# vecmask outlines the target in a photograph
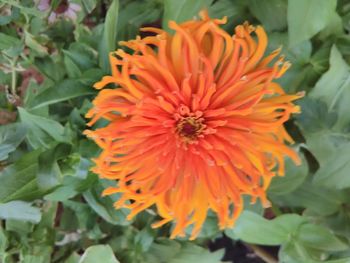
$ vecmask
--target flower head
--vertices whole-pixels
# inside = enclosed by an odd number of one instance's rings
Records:
[[[262,26],[254,27],[246,23],[235,28],[235,34],[231,36],[219,27],[226,19],[210,19],[205,11],[200,13],[201,19],[178,24],[172,21],[168,26],[176,32],[171,34],[156,28],[143,28],[142,31],[153,31],[156,35],[120,43],[131,50],[129,54],[120,49],[110,55],[112,75],[106,76],[94,85],[96,89],[102,89],[93,102],[93,107],[87,114],[89,127],[101,118],[110,121],[106,127],[85,132],[104,150],[95,161],[96,165],[93,169],[101,177],[116,181],[116,186],[105,189],[103,196],[121,192],[121,199],[115,203],[115,208],[126,207],[131,209],[128,219],[154,205],[162,219],[152,225],[158,227],[172,220],[175,224],[171,237],[184,236],[186,227],[193,225],[192,239],[198,235],[210,209],[216,213],[220,228],[232,227],[243,208],[242,196],[249,195],[254,202],[258,197],[266,207],[269,203],[265,192],[274,176],[284,174],[284,157],[288,156],[298,163],[299,159],[295,152],[285,145],[285,141],[293,143],[283,125],[293,113],[299,112],[299,107],[291,103],[303,94],[287,95],[274,80],[280,78],[291,64],[278,57],[280,49],[263,58],[267,43],[267,36]],[[102,88],[108,84],[115,84],[118,88]]]
[[[54,23],[57,19],[61,17],[74,21],[77,19],[77,13],[81,10],[81,6],[68,0],[60,0],[60,1],[57,6],[50,14],[48,18],[49,23]],[[51,0],[41,0],[38,4],[38,9],[41,11],[46,11],[50,9]]]

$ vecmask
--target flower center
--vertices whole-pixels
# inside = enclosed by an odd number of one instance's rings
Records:
[[[191,141],[196,139],[201,133],[205,127],[202,122],[203,122],[203,119],[198,119],[194,117],[184,117],[178,121],[176,128],[178,134],[186,141]]]
[[[67,0],[62,0],[59,4],[57,8],[54,11],[56,12],[54,13],[61,14],[67,11],[69,7],[69,4]]]

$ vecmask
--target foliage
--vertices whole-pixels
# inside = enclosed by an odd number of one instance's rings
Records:
[[[134,0],[72,0],[67,2],[81,6],[74,17],[57,16],[56,20],[50,21],[50,16],[62,1],[49,1],[49,8],[39,11],[38,1],[1,0],[0,5],[0,253],[0,262],[54,262],[71,263],[104,262],[151,263],[221,262],[224,250],[209,251],[207,243],[223,235],[252,244],[280,246],[279,261],[285,263],[308,262],[312,263],[325,262],[344,263],[350,261],[350,176],[350,110],[348,104],[350,100],[350,3],[345,0],[199,0],[152,0],[148,1]],[[153,230],[149,224],[156,216],[151,208],[131,222],[125,220],[127,211],[113,209],[113,203],[118,197],[100,197],[101,191],[109,182],[98,179],[89,169],[92,164],[91,158],[97,155],[99,148],[81,134],[85,128],[84,116],[96,92],[90,86],[108,72],[108,52],[118,47],[118,41],[134,38],[142,25],[166,26],[169,20],[183,21],[195,17],[202,7],[207,7],[211,17],[228,16],[229,22],[223,28],[232,34],[234,26],[247,20],[254,24],[262,24],[268,32],[270,41],[267,49],[272,50],[283,44],[283,52],[293,66],[280,81],[287,92],[306,91],[306,96],[299,103],[303,111],[286,125],[296,142],[295,149],[303,159],[302,165],[297,167],[287,159],[286,176],[273,179],[269,192],[272,208],[267,210],[264,218],[261,209],[251,207],[244,211],[233,229],[219,231],[214,217],[209,217],[199,238],[192,243],[183,239],[169,240],[169,227]]]

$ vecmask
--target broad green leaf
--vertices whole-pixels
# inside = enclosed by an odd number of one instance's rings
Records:
[[[12,219],[18,220],[27,221],[34,223],[39,223],[41,219],[41,213],[39,208],[34,207],[29,203],[21,201],[12,201],[4,204],[0,204],[0,218],[5,220]]]
[[[0,32],[0,52],[2,52],[6,54],[7,56],[11,57],[15,57],[19,55],[22,51],[23,46],[21,41],[17,38]]]
[[[317,184],[321,184],[330,188],[334,189],[341,189],[350,187],[350,178],[349,174],[350,166],[350,141],[337,149],[337,151],[331,155],[328,156],[328,159],[316,173],[313,181]]]
[[[33,64],[40,72],[41,73],[51,80],[55,82],[62,80],[65,74],[65,68],[61,57],[59,56],[49,56],[51,57],[46,57],[42,58],[36,57]]]
[[[308,174],[308,166],[306,160],[300,152],[299,155],[302,160],[301,166],[296,166],[294,162],[290,159],[286,159],[285,164],[285,175],[281,177],[277,176],[273,178],[270,186],[269,187],[268,192],[277,195],[283,195],[291,192],[298,188],[302,184],[306,178]]]
[[[109,66],[108,60],[109,52],[114,51],[116,47],[116,41],[118,29],[118,25],[119,5],[119,0],[113,0],[107,12],[104,25],[103,36],[101,43],[100,53],[102,52],[102,54],[100,54],[100,64],[101,64],[106,72]]]
[[[80,257],[78,253],[77,252],[73,252],[68,258],[68,259],[65,260],[64,263],[79,263]]]
[[[152,243],[152,244],[150,248],[146,254],[146,260],[144,260],[148,263],[152,263],[157,261],[155,260],[159,260],[161,262],[166,262],[170,259],[175,257],[176,255],[180,253],[181,249],[181,246],[177,241],[163,238],[161,238]]]
[[[300,106],[302,110],[300,114],[296,115],[297,122],[302,130],[304,135],[308,136],[310,134],[314,133],[318,133],[327,131],[331,132],[332,129],[338,118],[337,113],[333,111],[328,111],[326,103],[318,99],[313,99],[309,97],[305,97],[297,102]]]
[[[139,250],[143,252],[147,252],[152,244],[154,240],[155,236],[155,230],[150,229],[149,227],[145,227],[135,235],[135,239],[134,240],[136,247],[137,250]]]
[[[28,128],[28,132],[26,137],[30,145],[35,149],[42,147],[49,148],[49,144],[55,142],[70,142],[70,138],[65,134],[65,130],[63,126],[59,123],[53,120],[36,115],[32,114],[28,112],[23,108],[18,108],[21,121]]]
[[[333,46],[331,51],[330,62],[330,69],[323,75],[314,88],[310,93],[311,97],[319,99],[327,103],[330,111],[336,111],[338,114],[338,119],[336,125],[337,128],[341,129],[345,127],[350,124],[349,104],[350,98],[350,68],[348,64],[344,61],[341,55],[336,46]]]
[[[270,31],[275,30],[284,30],[287,26],[287,0],[248,0],[249,4],[249,9],[253,14],[263,25],[265,29]]]
[[[129,225],[130,223],[126,218],[128,211],[127,209],[120,209],[116,210],[113,205],[114,202],[118,200],[119,195],[117,194],[111,196],[101,197],[101,192],[102,194],[103,189],[109,186],[111,186],[116,183],[105,180],[99,180],[99,183],[94,187],[87,191],[83,194],[84,198],[93,210],[105,220],[109,223],[115,225]]]
[[[327,25],[320,33],[319,38],[323,40],[327,40],[328,37],[333,36],[340,36],[344,34],[343,24],[342,17],[336,12],[332,12],[330,19]]]
[[[90,87],[84,85],[77,80],[73,80],[69,79],[70,80],[65,80],[61,82],[56,86],[47,89],[38,95],[31,101],[29,105],[26,105],[27,108],[32,109],[36,109],[45,106],[64,101],[74,98],[87,95],[94,94],[94,90]]]
[[[191,262],[212,263],[220,263],[223,256],[224,252],[222,249],[211,253],[210,251],[194,244],[190,243],[186,243],[176,255],[172,258],[167,260],[168,263],[186,263]]]
[[[287,60],[292,63],[292,67],[286,72],[282,78],[278,79],[278,81],[282,86],[287,93],[294,93],[300,90],[304,90],[306,83],[307,72],[309,68],[312,70],[314,69],[311,63],[312,48],[311,41],[307,40],[299,43],[293,46],[292,47],[288,45],[288,38],[287,34],[278,32],[274,32],[269,34],[269,38],[268,45],[266,54],[269,53],[281,47],[282,47],[281,54],[285,55]]]
[[[17,233],[21,236],[24,236],[32,232],[34,228],[34,224],[28,221],[18,220],[12,219],[8,219],[6,222],[6,231],[16,232]]]
[[[302,262],[313,263],[321,263],[321,262],[313,260],[311,257],[310,252],[303,246],[294,240],[291,241],[286,243],[282,245],[279,251],[278,256],[279,262],[284,263],[298,263]],[[324,262],[326,261],[321,261]]]
[[[19,39],[14,37],[0,32],[0,50],[6,50],[12,48],[12,47],[20,44],[20,40]]]
[[[65,67],[67,71],[68,76],[73,79],[78,78],[83,74],[79,68],[69,56],[63,50],[64,56],[64,61]]]
[[[45,195],[44,199],[46,200],[60,202],[68,200],[73,197],[77,195],[78,193],[75,189],[74,185],[62,185],[64,186],[60,186],[53,190],[53,192],[52,192],[47,195]]]
[[[99,262],[108,263],[119,263],[113,252],[113,251],[110,246],[106,245],[96,245],[88,248],[87,248],[82,256],[79,261],[79,263],[95,263]]]
[[[82,43],[79,43],[75,42],[77,43],[72,43],[69,48],[69,50],[63,50],[65,56],[70,58],[74,64],[78,66],[79,70],[84,71],[92,68],[96,66],[97,65],[96,60],[96,51],[92,48],[86,44]]]
[[[77,173],[73,176],[65,176],[61,185],[53,190],[54,191],[44,197],[45,200],[57,201],[65,201],[75,196],[79,193],[84,192],[88,189],[92,188],[95,183],[96,183],[98,179],[96,175],[92,173],[88,173],[90,174],[85,178],[79,177],[79,171],[77,171]],[[87,173],[87,169],[86,166],[84,171],[81,172]],[[78,167],[77,170],[79,169]]]
[[[327,216],[335,213],[340,207],[344,201],[344,196],[346,193],[338,191],[317,185],[313,184],[310,180],[306,180],[298,189],[286,195],[273,196],[272,193],[270,197],[273,201],[273,203],[281,207],[302,208],[307,208],[319,215]]]
[[[343,251],[349,249],[349,245],[345,243],[335,236],[328,228],[318,225],[311,224],[307,223],[300,226],[296,239],[305,246],[321,250],[332,251]]]
[[[9,153],[14,152],[17,147],[23,140],[25,137],[27,131],[26,126],[20,123],[15,123],[13,124],[5,125],[0,127],[0,161],[6,160],[8,157]]]
[[[169,29],[168,26],[168,22],[170,21],[174,21],[178,23],[185,22],[183,21],[189,20],[198,15],[199,11],[210,6],[213,1],[214,0],[199,0],[195,1],[191,0],[179,0],[175,1],[171,0],[164,0],[164,4],[163,27],[165,29]]]
[[[329,111],[325,102],[307,97],[298,102],[302,109],[301,113],[296,116],[298,126],[300,127],[306,140],[308,150],[315,156],[321,167],[323,167],[328,160],[330,156],[337,153],[338,149],[344,144],[348,143],[350,141],[350,137],[346,133],[342,133],[333,126],[337,123],[338,116],[335,111]]]
[[[61,227],[66,230],[71,231],[77,229],[81,229],[88,230],[92,228],[95,224],[97,219],[97,215],[92,211],[88,204],[81,202],[68,200],[63,202],[64,207],[74,212],[73,214],[67,213],[65,219],[62,215]],[[74,222],[75,219],[75,224]]]
[[[249,243],[265,245],[280,245],[288,241],[295,232],[298,227],[304,220],[299,215],[293,214],[285,214],[271,220],[268,220],[255,213],[247,211],[244,211],[241,215],[237,221],[235,226],[232,231],[233,233],[233,237],[244,241]]]
[[[0,171],[0,203],[5,203],[14,200],[32,200],[42,196],[46,193],[39,189],[37,185],[37,170],[38,166],[37,163],[38,157],[41,152],[40,150],[36,150],[28,153],[23,156],[16,162],[6,167],[4,170]]]
[[[288,22],[289,44],[292,46],[309,39],[326,27],[335,11],[336,6],[337,2],[336,0],[288,0],[288,7],[287,16]]]
[[[59,143],[54,147],[40,154],[38,160],[38,170],[37,179],[39,188],[44,189],[42,190],[47,190],[59,185],[62,181],[62,176],[60,168],[57,162],[58,161],[66,157],[70,154],[72,147],[70,144]]]
[[[90,93],[93,93],[93,91],[91,91],[91,86],[92,88],[93,84],[100,80],[103,76],[104,75],[102,70],[99,68],[92,68],[83,72],[81,77],[79,79],[80,82],[90,87]]]

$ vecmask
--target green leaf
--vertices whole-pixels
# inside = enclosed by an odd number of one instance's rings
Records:
[[[320,33],[319,38],[323,40],[327,40],[328,37],[333,36],[340,36],[344,34],[343,23],[342,18],[337,12],[333,12],[331,15],[331,17],[328,24],[327,25]]]
[[[114,254],[113,251],[109,245],[97,245],[87,248],[82,256],[79,261],[79,263],[94,263],[98,262],[109,263],[119,263]]]
[[[312,248],[329,251],[341,251],[349,249],[349,246],[334,235],[328,228],[318,225],[311,224],[307,223],[300,226],[296,239],[304,245]]]
[[[88,14],[92,12],[95,8],[97,4],[97,0],[86,0],[82,1],[82,2],[85,9]]]
[[[218,18],[220,19],[227,15],[228,20],[226,25],[222,25],[223,29],[227,30],[229,32],[239,23],[243,22],[243,21],[248,19],[249,12],[248,7],[248,1],[241,0],[239,1],[222,0],[218,1],[214,1],[214,2],[208,9],[209,15],[213,18]]]
[[[198,15],[199,11],[210,6],[213,1],[214,0],[199,0],[195,1],[191,0],[179,0],[175,1],[171,0],[164,0],[164,11],[163,20],[162,24],[163,28],[169,30],[168,26],[168,22],[170,21],[174,21],[178,23],[185,22],[183,21],[189,20]]]
[[[20,123],[16,123],[12,124],[6,125],[0,127],[0,161],[6,160],[8,157],[9,153],[10,153],[16,150],[17,146],[22,142],[25,137],[27,131],[25,125],[24,125]]]
[[[34,61],[34,65],[40,72],[41,73],[51,80],[55,82],[62,80],[65,74],[65,68],[62,62],[61,57],[62,56],[49,56],[51,57],[46,57],[42,58],[36,57]]]
[[[8,35],[0,32],[0,52],[2,52],[11,57],[15,57],[17,56],[22,52],[23,46],[21,42],[18,38],[11,36]]]
[[[38,176],[37,174],[39,188],[44,189],[42,190],[47,190],[59,185],[62,181],[62,176],[60,168],[57,162],[62,159],[69,155],[72,149],[72,145],[60,143],[54,147],[44,152],[39,155],[38,164]]]
[[[249,243],[264,245],[280,245],[288,241],[292,235],[303,221],[304,219],[298,215],[294,214],[285,214],[278,217],[272,220],[268,220],[255,213],[247,211],[244,211],[238,219],[234,228],[232,231],[233,233],[233,238],[237,238]]]
[[[294,240],[282,245],[278,255],[279,262],[284,263],[298,263],[302,262],[313,263],[319,263],[318,261],[314,261],[311,257],[308,250],[305,247]]]
[[[337,113],[334,111],[328,111],[328,108],[325,102],[318,100],[306,97],[298,102],[302,109],[301,113],[296,116],[298,126],[300,127],[306,140],[308,149],[315,156],[321,167],[323,167],[328,160],[330,156],[337,153],[338,149],[345,143],[350,142],[350,136],[337,130],[334,126],[337,121],[338,117]]]
[[[269,38],[267,52],[268,53],[272,52],[278,48],[282,47],[281,54],[285,55],[287,60],[292,63],[292,67],[287,71],[283,77],[278,80],[278,81],[286,91],[288,93],[294,93],[297,91],[305,89],[306,81],[305,81],[308,69],[314,69],[311,63],[312,46],[311,41],[307,40],[299,43],[293,46],[288,46],[288,38],[287,34],[278,32],[274,32],[269,34]]]
[[[53,120],[32,114],[28,112],[24,109],[19,107],[18,109],[20,114],[21,122],[27,126],[28,132],[26,137],[30,145],[35,149],[42,147],[49,148],[49,144],[55,141],[58,142],[70,142],[70,138],[65,135],[65,130],[63,126],[59,123]]]
[[[145,228],[138,232],[135,236],[135,237],[134,241],[137,248],[138,249],[143,252],[147,252],[152,244],[154,240],[155,236],[155,231],[149,228],[150,227],[145,227]]]
[[[0,51],[12,48],[14,46],[18,46],[20,44],[20,40],[19,39],[8,35],[0,32]]]
[[[0,228],[0,257],[1,259],[1,254],[3,254],[6,250],[9,244],[8,239],[6,235],[6,233],[3,228]]]
[[[78,67],[80,71],[84,71],[92,68],[96,66],[97,65],[96,60],[96,51],[86,44],[80,43],[75,42],[70,45],[69,50],[63,50],[65,57],[66,57],[70,58],[73,63]]]
[[[288,22],[289,44],[292,46],[309,39],[316,34],[326,27],[332,16],[335,11],[336,6],[337,2],[336,0],[288,0],[288,7],[287,16]]]
[[[12,8],[11,10],[11,14],[7,16],[1,16],[0,19],[0,26],[6,25],[10,23],[15,20],[17,20],[20,16],[20,10],[17,8]]]
[[[20,236],[24,236],[33,231],[34,225],[34,224],[28,221],[17,220],[13,219],[8,219],[6,222],[6,231],[10,232],[15,232],[19,234]]]
[[[38,56],[42,57],[48,55],[48,50],[46,47],[42,45],[35,39],[33,35],[32,35],[26,31],[24,32],[25,38],[25,42],[26,46],[28,46],[32,51],[36,52]]]
[[[114,202],[118,200],[119,196],[120,195],[116,194],[111,196],[101,197],[101,192],[102,194],[103,189],[109,186],[115,185],[115,182],[111,182],[107,180],[99,180],[99,184],[95,184],[95,187],[87,191],[83,194],[84,198],[93,210],[105,220],[109,223],[115,225],[127,225],[131,223],[126,219],[127,213],[128,215],[128,210],[123,208],[116,210],[113,205]]]
[[[302,184],[306,178],[308,174],[308,166],[306,160],[302,154],[298,154],[301,155],[302,161],[301,166],[296,166],[294,162],[290,159],[286,159],[285,164],[285,175],[281,177],[277,176],[273,178],[270,186],[269,187],[268,192],[277,195],[283,195],[291,192],[298,188]]]
[[[30,15],[43,18],[44,14],[35,7],[33,8],[26,7],[25,5],[19,4],[21,3],[14,0],[2,0],[2,3],[8,4],[15,7],[19,8],[21,11],[22,12],[28,15]]]
[[[345,127],[350,124],[350,118],[348,102],[350,101],[350,68],[348,64],[344,61],[341,55],[336,46],[333,46],[331,50],[330,63],[330,68],[321,78],[316,84],[314,88],[310,93],[310,97],[319,99],[325,102],[328,106],[330,111],[336,111],[338,114],[338,118],[337,122],[335,126],[340,129]]]
[[[122,12],[119,13],[118,18],[118,34],[117,39],[120,40],[134,39],[139,33],[139,29],[144,25],[151,24],[161,19],[162,11],[159,7],[160,2],[154,1],[144,1],[138,2],[134,1],[130,1],[123,7]]]
[[[174,240],[167,239],[163,238],[160,238],[153,242],[150,248],[146,254],[146,260],[144,261],[151,263],[156,262],[157,259],[161,262],[166,262],[170,259],[175,257],[176,255],[180,253],[181,249],[181,245],[177,242]]]
[[[100,54],[100,63],[106,72],[109,66],[108,60],[109,62],[109,52],[114,51],[116,47],[116,41],[118,29],[118,25],[119,5],[119,0],[113,0],[107,12],[104,27],[100,53],[102,52],[102,54]]]
[[[14,200],[32,200],[39,197],[43,196],[45,192],[39,189],[37,185],[37,170],[38,166],[37,163],[38,157],[41,152],[40,150],[36,150],[28,153],[23,156],[16,162],[8,166],[0,172],[0,203],[5,203]]]
[[[328,158],[322,166],[316,173],[313,181],[317,184],[321,184],[330,188],[341,189],[350,187],[350,179],[349,175],[350,165],[350,142],[343,145],[333,154],[328,156]]]
[[[64,101],[74,98],[87,95],[94,94],[94,89],[83,84],[77,80],[68,79],[61,82],[56,86],[47,89],[41,93],[32,100],[29,105],[26,105],[27,108],[32,109],[36,109],[45,106]]]
[[[310,180],[306,180],[298,189],[288,194],[284,195],[275,196],[271,195],[271,198],[275,204],[281,207],[307,208],[319,215],[327,216],[332,214],[337,211],[344,201],[344,195],[345,193],[332,189],[313,184]]]
[[[65,67],[67,71],[69,78],[79,78],[82,74],[81,70],[79,68],[69,56],[69,55],[66,54],[64,50],[63,52],[65,54],[64,57],[64,61]]]
[[[263,25],[265,29],[269,31],[278,30],[284,30],[287,26],[287,0],[249,0],[249,9],[253,14]]]
[[[78,253],[77,252],[73,252],[68,258],[68,259],[65,260],[64,263],[79,263],[80,257]]]
[[[113,0],[107,12],[104,27],[104,40],[106,41],[107,45],[107,50],[110,51],[114,51],[116,46],[117,28],[118,17],[119,7],[119,1],[117,0]]]
[[[93,213],[92,209],[90,208],[88,204],[82,202],[67,200],[63,202],[64,208],[68,208],[65,214],[62,218],[61,224],[62,228],[71,231],[77,229],[89,230],[90,229],[95,225],[97,219],[97,215]],[[68,211],[73,211],[74,213],[72,214]]]
[[[168,260],[167,262],[172,263],[186,263],[191,262],[212,263],[220,263],[224,253],[223,249],[216,251],[212,253],[208,251],[208,250],[194,244],[190,243],[186,243],[184,244],[186,245],[182,246],[181,251],[177,253],[174,257]]]
[[[0,204],[0,218],[5,220],[12,219],[18,220],[27,221],[34,223],[39,223],[41,219],[41,213],[39,208],[34,207],[29,203],[21,201],[13,201],[4,204]]]

